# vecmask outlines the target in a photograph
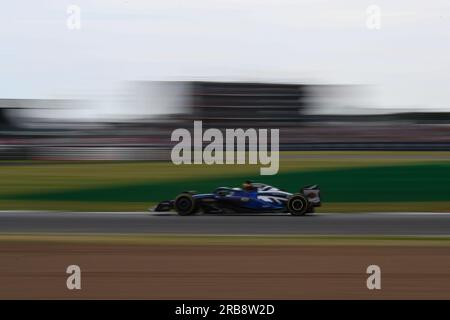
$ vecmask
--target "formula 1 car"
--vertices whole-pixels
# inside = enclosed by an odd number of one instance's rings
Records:
[[[298,193],[290,193],[268,185],[260,183],[252,183],[247,181],[242,188],[219,187],[211,193],[203,194],[198,194],[193,191],[184,192],[178,195],[174,200],[164,201],[161,202],[152,210],[158,212],[175,210],[178,214],[183,216],[190,215],[200,212],[211,214],[216,213],[289,213],[296,216],[299,216],[314,212],[314,208],[321,205],[320,190],[317,185],[307,186],[303,187]]]

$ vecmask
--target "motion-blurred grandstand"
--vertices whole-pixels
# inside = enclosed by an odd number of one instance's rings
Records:
[[[177,113],[109,121],[58,121],[41,118],[30,119],[27,115],[42,110],[69,110],[75,114],[82,101],[68,100],[0,99],[0,159],[17,160],[168,160],[174,142],[170,141],[171,131],[180,127],[192,129],[193,120],[203,120],[203,127],[226,128],[280,128],[280,150],[450,150],[450,113],[403,112],[376,114],[315,114],[312,110],[317,107],[316,96],[324,95],[331,86],[313,85],[228,82],[204,82],[162,83],[168,88],[183,88]],[[174,90],[172,94],[179,94],[180,90]]]

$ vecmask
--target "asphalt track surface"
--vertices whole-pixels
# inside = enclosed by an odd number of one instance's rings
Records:
[[[321,213],[309,216],[297,217],[286,215],[234,215],[220,216],[204,215],[183,217],[168,213],[93,213],[61,212],[0,212],[0,233],[76,233],[143,234],[210,234],[233,235],[256,235],[260,234],[277,235],[419,235],[450,236],[450,213],[351,213],[337,214]]]

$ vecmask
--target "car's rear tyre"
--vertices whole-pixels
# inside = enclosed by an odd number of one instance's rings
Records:
[[[291,215],[300,216],[304,215],[308,212],[309,206],[308,199],[307,201],[306,197],[301,194],[293,194],[288,200],[287,204],[287,208]]]
[[[182,193],[176,197],[174,204],[174,207],[178,214],[182,216],[192,215],[196,212],[197,204],[195,198],[193,198],[192,194],[186,193]]]

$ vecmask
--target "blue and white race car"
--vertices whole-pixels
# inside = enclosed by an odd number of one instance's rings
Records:
[[[303,187],[298,193],[290,193],[265,184],[246,181],[241,188],[219,187],[211,193],[199,194],[193,191],[184,192],[180,194],[173,200],[163,201],[158,204],[153,210],[158,212],[175,210],[178,214],[183,216],[190,215],[200,212],[211,214],[216,213],[289,213],[296,216],[299,216],[314,212],[314,208],[321,205],[320,190],[317,185],[307,186]]]

